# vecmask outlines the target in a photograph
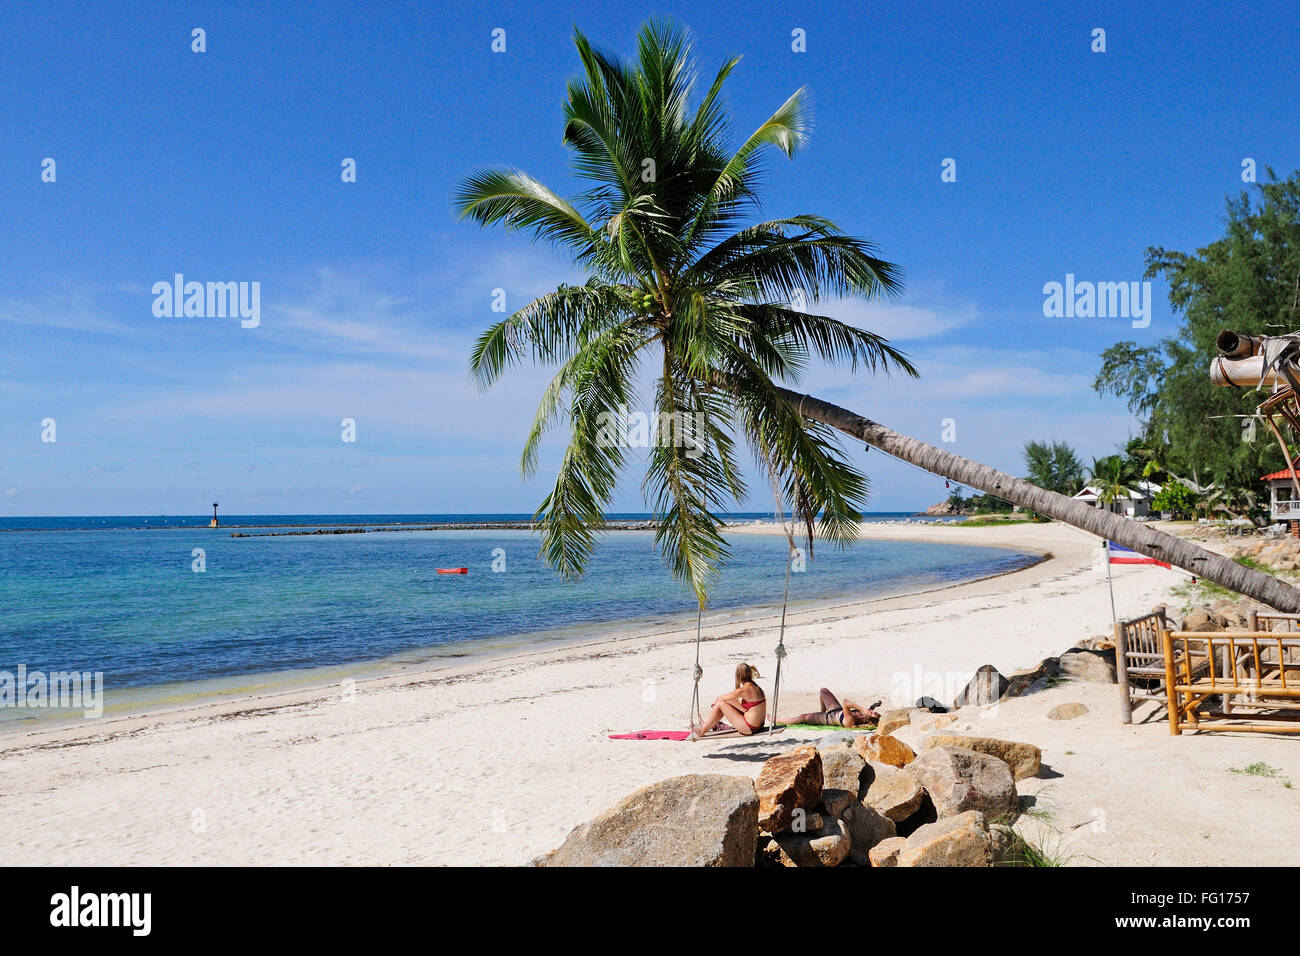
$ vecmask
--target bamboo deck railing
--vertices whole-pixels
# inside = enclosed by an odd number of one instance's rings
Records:
[[[1300,734],[1300,633],[1293,637],[1267,630],[1239,632],[1177,632],[1165,629],[1162,635],[1170,735],[1178,735],[1184,730]],[[1202,673],[1197,670],[1198,659],[1208,663]],[[1210,701],[1219,700],[1218,710],[1210,709]]]

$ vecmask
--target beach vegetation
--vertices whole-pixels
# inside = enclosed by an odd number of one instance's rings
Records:
[[[1233,559],[1243,566],[1268,573],[1273,573],[1273,569],[1268,564],[1246,555],[1239,555]]]
[[[1045,442],[1032,440],[1026,443],[1022,453],[1027,473],[1026,478],[1042,488],[1068,496],[1076,493],[1082,488],[1084,481],[1084,467],[1073,448],[1064,441]]]
[[[1191,518],[1200,498],[1191,488],[1179,481],[1168,481],[1152,499],[1152,509],[1157,512],[1170,514],[1173,520],[1185,520]]]
[[[1255,408],[1260,396],[1253,390],[1215,387],[1205,371],[1218,353],[1214,340],[1224,328],[1248,334],[1281,334],[1300,327],[1300,171],[1280,180],[1270,168],[1268,177],[1227,201],[1223,236],[1190,253],[1154,246],[1146,250],[1146,277],[1165,279],[1171,308],[1182,320],[1174,334],[1149,345],[1124,340],[1104,350],[1094,390],[1124,399],[1141,424],[1140,444],[1158,451],[1164,468],[1190,478],[1198,489],[1214,484],[1219,493],[1204,503],[1212,512],[1266,522],[1260,476],[1285,467],[1280,451],[1263,427],[1256,428]]]
[[[1229,772],[1234,774],[1251,776],[1272,778],[1277,777],[1280,772],[1279,768],[1273,767],[1261,761],[1259,761],[1239,768],[1229,768]]]
[[[1013,864],[1028,867],[1064,867],[1073,859],[1073,855],[1064,852],[1061,845],[1062,841],[1059,837],[1036,844],[1022,836],[1017,850],[1013,858]]]

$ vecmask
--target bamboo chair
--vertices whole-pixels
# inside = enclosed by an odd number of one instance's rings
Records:
[[[1116,666],[1121,702],[1121,719],[1124,724],[1132,724],[1132,710],[1135,702],[1154,701],[1162,705],[1167,705],[1167,672],[1162,633],[1172,624],[1162,609],[1137,618],[1115,623]],[[1186,662],[1180,659],[1175,662],[1180,672],[1190,666],[1193,675],[1199,675],[1209,670],[1209,661],[1202,655],[1197,655],[1191,660]]]

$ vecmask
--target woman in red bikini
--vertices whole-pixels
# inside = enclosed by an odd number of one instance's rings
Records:
[[[766,699],[763,690],[754,683],[754,679],[762,676],[750,665],[743,663],[737,666],[735,674],[735,689],[716,698],[709,713],[700,726],[692,725],[690,739],[694,740],[711,730],[721,729],[723,719],[743,735],[750,735],[764,724],[766,713]]]

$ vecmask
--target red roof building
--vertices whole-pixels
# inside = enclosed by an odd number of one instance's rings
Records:
[[[1270,495],[1270,513],[1274,521],[1290,521],[1294,530],[1300,530],[1300,498],[1294,497],[1294,475],[1292,469],[1285,469],[1263,477],[1260,479],[1268,484]]]
[[[1261,481],[1288,480],[1296,476],[1290,468],[1267,475],[1261,477]]]

